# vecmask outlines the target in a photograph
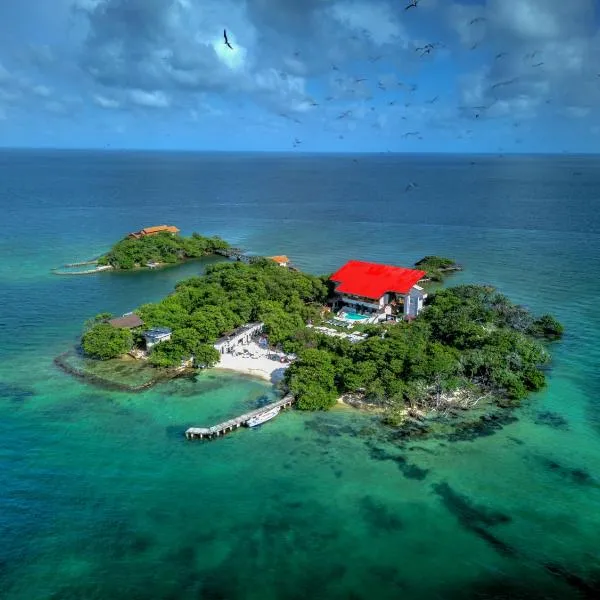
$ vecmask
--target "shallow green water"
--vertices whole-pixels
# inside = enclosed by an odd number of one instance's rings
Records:
[[[600,418],[598,392],[599,275],[598,162],[577,164],[583,174],[574,184],[568,159],[515,159],[508,165],[490,160],[476,174],[458,159],[442,164],[433,159],[389,165],[390,157],[373,157],[368,168],[335,159],[292,159],[164,158],[65,157],[22,156],[1,161],[0,201],[11,232],[1,241],[0,288],[0,583],[3,598],[379,598],[552,598],[591,597],[600,577],[597,548],[600,525]],[[257,430],[242,430],[212,443],[188,443],[181,434],[189,425],[207,425],[267,400],[273,392],[262,382],[224,374],[204,373],[194,379],[173,381],[142,393],[106,392],[74,380],[54,367],[52,358],[72,345],[84,319],[104,309],[122,313],[168,293],[178,279],[200,271],[196,263],[151,273],[56,277],[49,268],[94,255],[126,231],[157,222],[174,222],[187,232],[218,233],[258,253],[287,253],[297,264],[314,272],[330,271],[350,257],[408,264],[430,252],[453,256],[467,268],[452,281],[488,281],[535,310],[553,311],[569,328],[564,341],[557,346],[548,388],[515,413],[516,420],[459,442],[441,438],[395,443],[374,418],[344,408],[322,415],[287,412]],[[408,200],[396,194],[404,168],[420,181],[419,192]],[[479,181],[488,191],[473,191]]]

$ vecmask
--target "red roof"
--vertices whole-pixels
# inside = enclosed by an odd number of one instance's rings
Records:
[[[408,293],[413,286],[426,275],[425,271],[411,269],[361,261],[351,260],[331,276],[330,280],[339,284],[336,289],[337,292],[366,297],[372,299],[379,299],[387,292],[394,292],[402,294]]]

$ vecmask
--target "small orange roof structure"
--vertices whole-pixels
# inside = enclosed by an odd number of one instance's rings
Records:
[[[284,255],[277,255],[279,256],[275,256],[269,257],[269,259],[281,265],[282,264],[286,264],[290,262],[288,257]]]
[[[159,225],[145,228],[137,232],[130,233],[128,237],[133,238],[138,238],[156,234],[161,233],[168,233],[177,234],[180,230],[176,226],[170,225]]]

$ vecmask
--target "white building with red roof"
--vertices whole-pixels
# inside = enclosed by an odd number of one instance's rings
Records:
[[[329,279],[336,284],[336,308],[341,309],[340,316],[348,321],[368,320],[372,322],[386,319],[388,315],[407,318],[415,318],[422,309],[427,294],[417,283],[426,276],[425,271],[362,261],[351,260],[332,275]]]

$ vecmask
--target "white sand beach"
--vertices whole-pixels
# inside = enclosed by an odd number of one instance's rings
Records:
[[[289,363],[282,363],[278,360],[274,360],[267,358],[267,352],[263,349],[259,348],[257,344],[251,344],[245,347],[255,356],[246,355],[222,354],[219,363],[214,367],[218,369],[232,371],[261,378],[275,384],[282,379]]]

